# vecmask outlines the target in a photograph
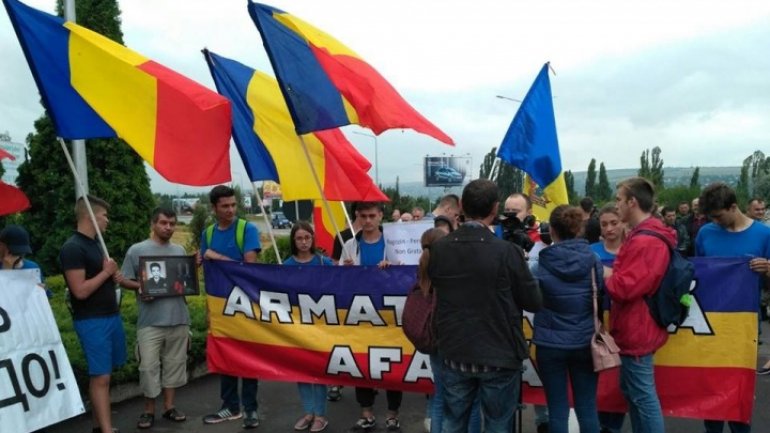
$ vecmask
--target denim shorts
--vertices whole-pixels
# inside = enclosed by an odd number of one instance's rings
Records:
[[[126,363],[127,358],[126,339],[120,314],[109,316],[92,318],[73,321],[74,327],[87,361],[89,374],[91,376],[109,375],[114,368],[118,368]]]

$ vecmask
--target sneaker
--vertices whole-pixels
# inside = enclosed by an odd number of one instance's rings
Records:
[[[423,426],[424,428],[425,433],[430,433],[431,429],[431,418],[424,418]]]
[[[328,387],[327,396],[327,400],[333,402],[339,401],[341,399],[342,395],[340,390],[342,386],[330,386]]]
[[[317,433],[322,431],[326,429],[328,425],[328,421],[326,418],[320,417],[315,417],[311,426],[309,430],[312,433]]]
[[[217,412],[217,413],[204,416],[203,421],[204,424],[217,424],[226,421],[241,419],[243,415],[241,411],[234,412],[229,410],[228,408],[224,408]]]
[[[259,421],[257,415],[257,411],[247,411],[243,423],[243,429],[253,429],[259,426]]]
[[[764,367],[762,367],[757,370],[757,374],[760,375],[766,375],[770,374],[770,368]]]
[[[385,422],[387,432],[388,431],[400,431],[400,423],[398,419],[399,418],[393,417],[391,418],[387,418]]]
[[[354,427],[354,430],[368,430],[374,428],[376,424],[375,417],[373,416],[371,417],[362,417],[358,419]]]

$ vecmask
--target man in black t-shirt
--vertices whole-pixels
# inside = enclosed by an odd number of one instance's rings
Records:
[[[89,394],[93,407],[94,430],[100,429],[103,433],[112,431],[109,391],[110,379],[112,369],[125,364],[127,355],[125,336],[116,295],[116,283],[120,283],[122,279],[117,263],[105,255],[96,239],[97,229],[90,219],[84,198],[79,198],[75,207],[77,222],[77,230],[65,243],[62,247],[59,258],[71,296],[73,324],[87,361],[90,378],[89,387]],[[104,233],[109,222],[107,214],[109,206],[104,200],[88,196],[100,232]]]

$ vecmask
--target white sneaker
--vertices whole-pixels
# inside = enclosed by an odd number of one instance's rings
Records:
[[[431,429],[431,418],[425,418],[424,421],[423,425],[424,427],[425,433],[430,433]]]

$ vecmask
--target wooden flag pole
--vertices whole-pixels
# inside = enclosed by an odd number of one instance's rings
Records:
[[[282,261],[272,229],[272,225],[268,217],[262,201],[262,197],[260,195],[256,186],[256,182],[251,182],[254,192],[259,203],[260,208],[266,223],[267,230],[276,255],[277,261],[280,266]]]
[[[348,214],[346,207],[344,202],[340,202],[347,224],[351,232],[353,237],[355,237],[356,233],[349,215]]]
[[[344,242],[337,224],[334,218],[328,201],[324,192],[317,172],[313,164],[306,144],[301,134],[298,137],[307,161],[313,175],[314,180],[317,186],[325,209],[331,221],[337,237],[343,247],[345,242]]]
[[[93,210],[86,194],[84,193],[83,197],[89,216],[94,227],[101,247],[106,258],[111,259],[101,232],[98,226]],[[81,192],[85,192],[86,190],[76,168],[72,158],[63,139],[61,137],[57,137],[73,175],[77,186]]]

